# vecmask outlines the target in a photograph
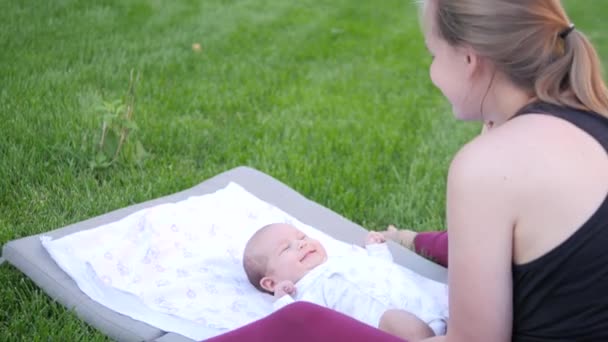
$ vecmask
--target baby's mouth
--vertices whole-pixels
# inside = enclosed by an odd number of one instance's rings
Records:
[[[304,261],[308,256],[316,252],[315,250],[311,250],[307,252],[306,252],[303,257],[302,257],[300,261]]]

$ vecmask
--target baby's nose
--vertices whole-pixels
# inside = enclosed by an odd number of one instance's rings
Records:
[[[304,248],[307,244],[308,243],[304,240],[299,240],[298,242],[298,246],[300,249]]]

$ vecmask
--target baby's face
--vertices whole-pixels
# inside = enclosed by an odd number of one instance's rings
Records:
[[[325,250],[319,241],[308,237],[303,233],[291,225],[285,224],[276,224],[265,236],[258,247],[263,254],[267,257],[268,263],[267,268],[268,272],[262,280],[262,287],[270,291],[274,291],[274,288],[279,282],[287,280],[291,281],[295,284],[299,280],[307,273],[314,268],[327,260],[327,255]]]

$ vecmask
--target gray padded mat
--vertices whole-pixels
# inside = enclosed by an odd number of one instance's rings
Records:
[[[248,167],[238,167],[218,175],[184,191],[124,208],[93,218],[45,233],[55,239],[79,231],[93,228],[108,223],[116,221],[141,209],[169,202],[177,202],[186,198],[213,192],[224,187],[231,181],[237,183],[259,198],[278,207],[303,222],[319,229],[338,239],[351,243],[360,244],[368,231],[324,207],[307,199],[281,182],[263,173]],[[75,282],[54,263],[40,243],[39,234],[8,242],[3,248],[3,257],[30,278],[50,296],[66,307],[74,310],[78,316],[113,339],[120,341],[148,341],[152,340],[168,342],[192,341],[178,334],[166,334],[161,330],[112,311],[93,301],[80,291]],[[430,278],[443,282],[447,280],[447,270],[431,262],[402,247],[390,242],[389,245],[396,262]]]

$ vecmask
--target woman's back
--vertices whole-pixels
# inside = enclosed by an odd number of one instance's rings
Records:
[[[513,146],[510,152],[519,155],[511,156],[507,163],[511,163],[517,177],[521,175],[518,192],[520,197],[516,203],[518,215],[513,238],[514,249],[513,262],[519,265],[528,263],[543,255],[564,241],[583,225],[600,206],[608,194],[608,118],[591,113],[543,104],[531,106],[523,110],[522,115],[513,119],[503,129],[512,136],[506,137]]]
[[[608,297],[604,293],[608,286],[608,119],[597,114],[544,104],[536,104],[524,109],[521,113],[526,115],[514,118],[504,129],[506,134],[519,134],[514,149],[523,149],[521,164],[514,164],[513,168],[522,174],[523,184],[519,184],[525,191],[518,206],[518,216],[513,235],[513,341],[547,341],[608,340]]]

